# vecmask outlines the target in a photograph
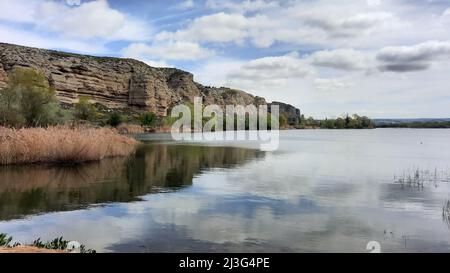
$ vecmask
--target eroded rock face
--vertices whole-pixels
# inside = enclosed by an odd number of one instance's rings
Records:
[[[275,102],[270,103],[269,106],[274,105],[278,105],[280,114],[283,114],[287,119],[288,124],[291,125],[295,125],[299,124],[300,120],[301,113],[300,110],[291,105],[279,102]]]
[[[4,69],[3,70],[3,66],[0,62],[0,89],[4,88],[5,86],[6,88],[7,75]]]
[[[75,103],[79,96],[88,96],[94,103],[98,103],[110,108],[132,108],[136,110],[151,111],[161,116],[167,116],[171,108],[179,103],[193,102],[194,97],[202,97],[205,104],[233,105],[240,104],[251,104],[258,105],[267,103],[264,98],[251,95],[242,91],[225,88],[206,87],[193,81],[193,74],[174,68],[153,68],[138,60],[106,57],[95,57],[0,43],[0,88],[5,88],[7,80],[7,75],[16,67],[30,67],[43,71],[52,87],[57,90],[57,97],[61,102],[69,105]],[[290,111],[292,115],[296,111]]]

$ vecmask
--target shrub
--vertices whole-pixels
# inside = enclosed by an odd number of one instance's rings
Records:
[[[0,236],[0,247],[9,247],[12,240],[12,237],[9,237],[5,234],[1,233]]]
[[[169,127],[173,125],[173,123],[175,123],[176,122],[178,118],[176,117],[166,116],[168,117],[164,117],[161,122],[163,127]]]
[[[39,238],[33,241],[32,247],[55,250],[67,250],[68,245],[69,241],[63,239],[63,237],[58,237],[60,238],[55,238],[54,240],[46,242],[41,241],[41,239]],[[10,244],[12,240],[12,237],[8,237],[6,234],[2,233],[0,235],[0,247],[13,248],[14,248],[21,245],[22,244],[16,242],[12,245]],[[79,253],[96,253],[96,251],[92,249],[87,249],[85,245],[80,245]]]
[[[91,103],[87,97],[83,96],[79,97],[79,101],[75,104],[74,117],[79,120],[92,121],[98,116],[98,113],[96,107]]]
[[[63,239],[63,237],[59,237],[51,241],[44,242],[39,238],[34,241],[33,242],[32,246],[39,248],[49,249],[56,250],[66,250],[68,246],[69,242],[69,241]],[[80,245],[80,253],[96,253],[96,251],[92,249],[86,249],[85,245]]]
[[[140,124],[143,126],[153,127],[155,126],[157,121],[157,117],[154,113],[150,112],[146,112],[140,116]]]
[[[109,117],[107,121],[107,124],[113,127],[116,127],[122,123],[122,117],[119,113],[115,112],[113,112]]]
[[[281,114],[279,117],[279,128],[285,128],[287,126],[288,122],[288,120],[285,115]]]

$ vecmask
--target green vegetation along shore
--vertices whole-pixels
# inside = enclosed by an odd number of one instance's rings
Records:
[[[433,129],[446,128],[450,128],[450,121],[412,121],[414,122],[393,123],[381,124],[377,125],[377,128],[424,128]]]
[[[35,250],[44,249],[58,251],[53,253],[60,253],[69,252],[68,247],[69,241],[63,239],[63,237],[56,238],[53,240],[45,242],[39,238],[35,240],[29,245],[23,245],[17,242],[13,242],[13,237],[8,237],[5,233],[0,233],[0,253],[15,252],[17,252],[13,250],[20,247],[24,247],[24,252],[41,252]],[[88,249],[85,245],[80,245],[77,252],[82,253],[96,253],[96,251],[92,249]]]
[[[375,128],[374,122],[369,118],[365,116],[360,116],[356,114],[352,115],[347,114],[335,119],[331,119],[317,120],[312,117],[306,118],[302,114],[299,124],[295,128],[302,129],[371,129]]]

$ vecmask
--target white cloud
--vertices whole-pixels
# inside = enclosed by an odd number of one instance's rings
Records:
[[[443,14],[444,18],[446,16],[450,16],[450,8],[449,8],[445,10]]]
[[[71,6],[77,6],[81,5],[81,0],[66,0],[66,3]]]
[[[192,0],[184,0],[184,1],[180,3],[175,7],[178,9],[183,10],[190,9],[194,8],[195,4],[196,3]]]
[[[210,0],[206,1],[206,6],[211,9],[218,10],[228,10],[234,12],[240,13],[253,12],[270,9],[278,8],[280,4],[276,1],[254,0],[246,0],[238,2],[234,1]]]
[[[260,0],[254,1],[228,2],[211,0],[207,2],[207,6],[222,11],[215,13],[195,18],[185,27],[172,32],[164,31],[155,36],[160,40],[172,39],[173,40],[221,43],[232,42],[240,45],[247,41],[258,47],[271,47],[276,41],[291,44],[336,45],[362,44],[367,43],[366,38],[386,35],[386,30],[394,31],[405,25],[391,12],[369,10],[367,4],[359,9],[349,5],[343,7],[335,5],[325,4],[322,0],[313,3],[295,2],[287,7],[281,7],[279,3],[272,1],[264,1]],[[247,15],[251,11],[253,15]]]
[[[240,82],[257,84],[259,86],[263,85],[267,86],[284,85],[290,79],[305,78],[313,74],[313,70],[306,64],[304,60],[299,57],[296,52],[287,55],[274,57],[266,57],[252,60],[242,65],[242,67],[238,70],[230,73],[227,78],[230,82],[235,84]]]
[[[109,35],[121,27],[124,23],[125,18],[123,14],[115,10],[110,9],[106,1],[96,1],[84,4],[80,7],[70,8],[55,2],[44,2],[39,8],[37,16],[43,18],[37,22],[41,27],[53,31],[66,33],[70,36],[85,38],[98,37]]]
[[[245,62],[241,60],[229,58],[225,58],[216,56],[216,57],[209,59],[205,62],[199,64],[191,70],[194,75],[194,80],[204,85],[209,86],[217,86],[215,87],[226,86],[231,87],[230,82],[227,78],[227,76],[239,70]]]
[[[297,44],[307,44],[321,46],[329,48],[367,46],[371,47],[380,43],[384,43],[385,37],[391,36],[393,31],[399,30],[406,25],[397,15],[389,10],[374,8],[363,4],[362,1],[352,1],[340,2],[338,6],[337,4],[323,1],[305,2],[298,2],[290,7],[284,9],[278,13],[274,19],[279,24],[274,24],[276,29],[266,35],[272,36],[275,41]]]
[[[163,67],[161,68],[168,67],[174,67],[168,63],[164,61],[159,60],[159,61],[144,59],[139,60],[145,63],[150,66],[155,67]]]
[[[130,57],[141,59],[142,58],[157,58],[167,60],[186,60],[190,61],[202,59],[212,56],[215,53],[210,50],[203,48],[196,43],[186,42],[169,42],[165,43],[150,45],[142,43],[135,43],[130,45],[124,49],[124,55]]]
[[[381,61],[380,68],[382,70],[400,72],[404,72],[420,70],[426,70],[433,62],[442,60],[442,59],[446,60],[450,59],[450,42],[432,41],[427,42],[411,46],[407,46],[387,47],[380,50],[377,55],[377,60]]]
[[[373,57],[369,54],[359,51],[352,49],[339,49],[333,50],[318,51],[313,54],[309,58],[312,64],[317,66],[328,67],[341,70],[365,70],[370,69],[373,64]]]
[[[88,39],[89,38],[102,38],[112,40],[144,40],[149,37],[149,33],[145,26],[145,24],[129,17],[117,10],[111,8],[106,0],[96,0],[98,1],[87,2],[77,6],[67,6],[57,2],[43,2],[38,8],[35,13],[35,24],[39,26],[42,30],[60,33],[65,36]]]
[[[73,0],[67,2],[43,1],[30,0],[30,1],[21,0],[13,1],[0,0],[0,19],[5,20],[9,22],[28,23],[37,28],[39,32],[44,33],[52,32],[69,38],[78,39],[84,39],[99,38],[107,40],[120,40],[141,41],[146,40],[150,37],[151,29],[146,23],[123,13],[110,7],[106,0],[97,0],[83,3]]]
[[[380,1],[382,0],[366,0],[367,4],[370,6],[380,6],[382,2]]]
[[[162,32],[156,36],[156,40],[164,40],[169,39],[189,41],[214,42],[236,42],[238,43],[243,42],[246,37],[248,37],[247,29],[251,23],[249,19],[240,14],[229,14],[221,12],[216,14],[208,15],[197,18],[185,29],[174,32]]]
[[[302,20],[305,25],[317,30],[324,31],[328,37],[334,38],[345,37],[352,37],[365,34],[371,30],[380,26],[384,23],[394,18],[392,14],[385,12],[359,13],[348,17],[340,16],[335,17],[327,16],[322,12],[313,12],[305,11],[294,17]]]
[[[349,82],[341,79],[333,78],[329,79],[319,78],[318,78],[314,80],[314,82],[315,88],[319,91],[326,91],[324,92],[333,91],[340,91],[340,89],[348,88],[354,85]]]
[[[7,0],[0,0],[0,20],[3,20],[15,22],[23,22],[27,23],[34,22],[35,18],[34,12],[39,3],[37,0],[17,0],[13,1]]]
[[[350,49],[339,49],[333,50],[317,51],[307,58],[312,65],[348,71],[362,71],[374,73],[376,69],[387,72],[405,72],[426,70],[434,63],[450,60],[450,41],[429,41],[423,43],[405,46],[384,47],[376,51],[365,51]]]
[[[20,30],[13,28],[0,25],[0,32],[1,42],[41,48],[52,49],[61,49],[74,52],[78,52],[92,54],[107,53],[108,51],[105,46],[101,43],[91,43],[74,39],[40,35],[33,32],[28,31]]]

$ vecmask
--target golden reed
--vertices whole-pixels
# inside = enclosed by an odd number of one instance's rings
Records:
[[[101,128],[90,128],[84,127],[76,128],[72,128],[64,126],[55,126],[57,127],[39,128],[32,128],[12,129],[0,127],[0,165],[31,163],[75,163],[100,160],[107,157],[126,156],[133,152],[138,141],[126,136],[120,135],[115,129]]]

